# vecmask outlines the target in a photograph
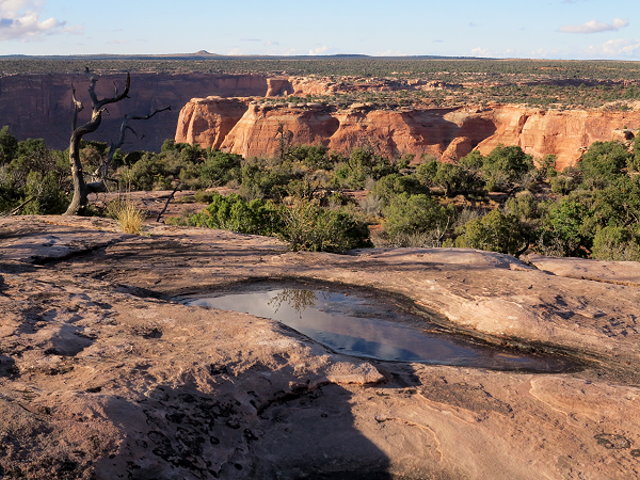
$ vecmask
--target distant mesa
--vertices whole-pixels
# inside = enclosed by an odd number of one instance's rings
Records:
[[[208,51],[203,49],[198,51],[193,54],[195,56],[221,56],[218,54],[212,53]]]

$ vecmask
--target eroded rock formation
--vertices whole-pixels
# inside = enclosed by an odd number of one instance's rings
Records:
[[[168,105],[173,109],[136,128],[138,139],[123,148],[158,150],[165,139],[174,137],[181,141],[219,148],[249,156],[271,156],[278,149],[272,135],[282,122],[293,132],[295,143],[321,143],[337,151],[346,152],[359,145],[372,145],[386,155],[415,154],[418,158],[423,154],[435,155],[446,161],[458,159],[476,147],[485,153],[500,144],[521,146],[526,152],[538,157],[548,154],[557,155],[559,168],[574,164],[591,142],[623,138],[624,131],[635,132],[640,126],[640,111],[566,110],[542,110],[519,106],[497,105],[481,109],[467,107],[440,109],[427,107],[394,111],[374,110],[371,105],[357,104],[345,109],[294,106],[282,98],[279,107],[267,106],[263,98],[316,95],[322,96],[356,92],[388,92],[402,90],[452,90],[463,86],[425,80],[408,80],[349,78],[335,79],[310,77],[189,73],[185,74],[133,73],[130,98],[112,107],[103,122],[100,133],[92,139],[107,141],[117,138],[120,121],[125,113],[145,114]],[[0,125],[9,125],[13,134],[20,138],[44,138],[50,147],[62,149],[67,147],[73,110],[70,96],[71,85],[75,84],[79,93],[85,92],[86,76],[78,74],[0,76]],[[103,75],[98,85],[98,95],[105,96],[112,94],[114,82],[124,83],[124,73]],[[250,99],[216,100],[211,97],[255,97],[256,105],[250,106]],[[243,116],[237,117],[244,107],[240,103],[247,104]],[[464,88],[472,89],[475,85],[465,84]]]
[[[487,153],[499,145],[518,145],[527,153],[539,159],[549,154],[556,155],[559,169],[575,164],[586,148],[596,141],[625,140],[625,132],[633,134],[640,129],[640,110],[610,112],[599,110],[548,110],[532,109],[515,106],[502,106],[494,110],[493,117],[496,130],[494,134],[488,137],[477,146],[480,153]]]
[[[455,159],[467,153],[493,132],[495,128],[488,113],[465,109],[432,109],[392,112],[372,109],[364,105],[355,105],[347,110],[339,110],[319,104],[276,106],[261,103],[251,98],[238,98],[233,102],[211,97],[205,99],[194,99],[183,108],[180,114],[175,142],[196,143],[204,147],[220,145],[222,150],[248,157],[273,156],[277,154],[279,146],[277,132],[282,127],[292,132],[292,144],[322,144],[335,151],[347,153],[357,146],[369,145],[386,155],[413,154],[419,157],[424,154]],[[220,117],[225,115],[223,108],[230,108],[229,116],[233,116],[242,102],[247,106],[246,111],[220,143],[221,132],[215,127],[220,123]],[[195,123],[204,126],[200,131],[191,126]]]
[[[640,128],[640,110],[610,112],[599,110],[544,110],[508,105],[479,109],[474,108],[378,110],[364,104],[356,104],[345,110],[313,103],[300,105],[291,104],[273,105],[254,99],[235,99],[248,105],[246,112],[220,142],[221,132],[214,127],[225,114],[211,97],[205,101],[196,98],[182,108],[175,138],[177,142],[196,143],[204,147],[220,145],[223,150],[249,157],[274,156],[278,150],[277,132],[280,125],[292,132],[294,144],[322,144],[335,151],[346,153],[358,146],[371,145],[384,155],[393,156],[412,154],[419,158],[425,154],[433,155],[445,161],[457,160],[475,148],[486,154],[499,145],[517,145],[537,159],[549,154],[557,156],[557,168],[562,169],[576,163],[586,148],[596,141],[622,140]],[[203,130],[189,129],[195,115],[198,124],[206,124]],[[236,119],[235,109],[228,114]],[[209,111],[207,105],[214,105]]]
[[[505,255],[470,250],[432,249],[361,250],[350,255],[288,252],[277,240],[212,230],[149,226],[151,235],[139,237],[117,233],[115,221],[93,218],[25,217],[0,220],[0,412],[2,416],[0,469],[5,478],[114,479],[294,479],[312,475],[323,478],[455,478],[507,480],[541,478],[627,479],[640,477],[639,338],[637,306],[640,293],[638,264],[624,263],[621,284],[616,283],[619,263],[564,259],[561,265],[540,257],[530,259],[541,270]],[[225,286],[234,281],[269,278],[319,279],[394,294],[394,300],[426,309],[452,327],[499,342],[519,342],[584,359],[585,369],[573,373],[541,374],[366,360],[334,353],[276,322],[244,314],[182,305],[172,300],[175,294]]]

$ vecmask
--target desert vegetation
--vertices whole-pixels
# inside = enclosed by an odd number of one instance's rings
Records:
[[[379,108],[394,109],[425,104],[441,107],[458,106],[462,104],[515,103],[538,107],[628,109],[630,102],[640,101],[640,67],[635,62],[603,61],[495,60],[491,59],[418,57],[395,58],[357,56],[337,57],[233,57],[217,56],[209,58],[77,58],[70,57],[52,58],[0,58],[0,77],[21,74],[73,74],[88,68],[97,74],[119,73],[210,74],[242,74],[296,76],[325,79],[337,86],[338,93],[330,95],[313,95],[297,98],[288,98],[287,102],[298,103],[317,102],[340,107],[365,102]]]
[[[349,155],[339,155],[320,146],[282,144],[282,151],[273,159],[245,159],[240,156],[167,140],[160,152],[116,152],[113,156],[114,173],[107,187],[112,191],[165,190],[178,187],[195,191],[194,200],[207,202],[208,206],[195,215],[167,219],[169,223],[227,229],[242,233],[276,236],[288,242],[293,249],[341,252],[349,249],[369,246],[466,247],[516,254],[531,252],[554,256],[574,256],[620,260],[640,260],[640,140],[627,145],[617,142],[596,142],[586,151],[578,165],[557,173],[551,157],[536,160],[515,146],[499,146],[486,156],[474,151],[455,164],[439,162],[432,158],[384,158],[365,146],[354,149]],[[0,209],[6,213],[62,213],[69,203],[72,184],[65,152],[48,149],[41,140],[17,141],[6,127],[0,129]],[[88,170],[109,152],[106,144],[82,141],[79,155]],[[225,196],[214,191],[221,186],[235,193]],[[109,212],[90,207],[87,213],[105,215]]]

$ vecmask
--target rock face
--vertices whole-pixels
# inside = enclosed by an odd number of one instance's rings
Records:
[[[220,143],[221,132],[207,124],[204,130],[189,127],[194,123],[193,116],[206,117],[207,103],[195,98],[183,108],[180,114],[175,140],[179,142],[196,143],[204,147],[220,145],[223,150],[249,157],[270,157],[276,155],[278,147],[276,133],[281,125],[291,131],[293,144],[322,144],[335,151],[346,153],[358,146],[370,145],[386,156],[414,155],[418,158],[425,154],[433,155],[445,161],[457,160],[476,148],[485,155],[499,145],[517,145],[537,159],[550,154],[557,156],[557,168],[563,169],[577,162],[586,148],[595,141],[625,140],[640,127],[640,111],[616,112],[590,111],[548,111],[517,106],[496,106],[490,109],[423,109],[404,111],[375,110],[363,105],[354,105],[347,111],[315,104],[279,106],[253,103]],[[218,117],[223,114],[214,101],[210,115]],[[236,118],[234,109],[229,115]]]
[[[179,111],[190,99],[212,95],[223,97],[246,96],[271,96],[321,94],[338,91],[348,91],[351,87],[346,84],[294,77],[270,77],[263,75],[204,74],[200,73],[172,74],[133,72],[132,77],[130,98],[109,107],[110,115],[104,116],[101,128],[87,139],[107,141],[117,138],[122,115],[128,113],[143,115],[162,107],[171,106],[172,110],[158,115],[148,122],[136,122],[135,130],[138,134],[135,144],[135,149],[159,150],[163,140],[175,137]],[[12,133],[20,140],[28,138],[44,138],[50,148],[64,149],[68,147],[72,118],[71,85],[75,85],[79,98],[88,103],[86,86],[88,82],[86,75],[74,74],[29,74],[4,76],[0,75],[0,126],[9,125]],[[98,95],[107,96],[113,95],[113,82],[124,85],[125,73],[101,75],[97,87]],[[357,89],[384,89],[388,82],[380,84],[361,84]]]
[[[122,116],[127,113],[144,115],[160,107],[171,106],[172,110],[156,116],[150,121],[136,122],[135,129],[138,134],[135,144],[136,149],[159,150],[163,141],[174,137],[180,108],[192,98],[214,94],[220,96],[264,96],[268,89],[267,78],[259,75],[183,74],[179,75],[132,73],[130,98],[109,106],[109,115],[103,117],[103,124],[97,132],[86,138],[107,141],[117,138]],[[75,85],[79,97],[88,106],[87,77],[83,75],[50,74],[46,75],[19,75],[0,77],[0,126],[9,125],[12,133],[19,139],[32,138],[44,138],[50,148],[67,149],[70,135],[72,118],[71,85]],[[125,75],[108,74],[100,77],[97,90],[100,96],[112,96],[114,83],[124,85]]]
[[[176,134],[176,138],[190,138],[194,140],[190,143],[204,144],[215,149],[220,149],[223,142],[231,130],[243,116],[248,107],[246,103],[236,98],[209,97],[205,99],[195,99],[188,103],[180,113],[180,119],[186,121],[179,121],[179,130]]]
[[[225,114],[221,107],[221,99],[215,100],[210,97],[206,100],[194,99],[185,106],[180,113],[175,141],[185,143],[196,143],[206,148],[221,145],[222,150],[248,157],[275,156],[279,147],[277,131],[282,127],[292,132],[292,144],[322,144],[335,151],[347,153],[357,146],[371,145],[385,155],[413,154],[419,157],[424,154],[454,159],[467,153],[493,132],[495,128],[489,115],[466,109],[431,109],[402,112],[389,112],[356,105],[349,110],[339,111],[319,104],[293,105],[282,107],[260,104],[250,99],[234,99],[238,104],[244,102],[248,105],[247,110],[220,143],[221,132],[215,128]],[[228,103],[224,103],[231,117],[238,111]],[[191,126],[195,124],[204,125],[202,131]]]
[[[119,234],[114,221],[94,218],[24,217],[0,220],[0,410],[0,466],[3,478],[113,479],[122,477],[143,480],[350,478],[408,479],[443,478],[523,480],[534,478],[625,479],[640,477],[640,392],[637,366],[640,356],[638,264],[625,263],[618,279],[618,264],[566,259],[560,265],[542,257],[531,259],[543,271],[505,255],[461,249],[428,249],[360,250],[348,255],[288,252],[277,240],[218,231],[149,225],[148,237]],[[228,286],[234,282],[268,278],[317,279],[371,289],[409,307],[418,307],[445,327],[497,342],[523,343],[584,360],[585,368],[574,373],[542,374],[367,360],[334,353],[276,322],[239,313],[183,305],[171,299],[177,294]]]
[[[624,131],[635,132],[640,128],[640,111],[609,112],[598,110],[570,110],[566,111],[531,109],[513,106],[505,106],[495,110],[494,115],[495,133],[487,138],[478,145],[478,150],[482,153],[487,153],[499,145],[518,145],[527,153],[539,159],[549,154],[557,155],[557,166],[560,170],[577,162],[586,147],[597,141],[625,140]]]
[[[133,73],[130,98],[112,105],[99,130],[86,138],[105,141],[117,138],[121,117],[127,113],[145,114],[168,105],[173,108],[145,122],[136,122],[135,149],[158,150],[165,139],[175,137],[177,141],[199,144],[250,156],[273,156],[278,150],[273,136],[280,122],[294,133],[294,143],[319,143],[339,152],[347,152],[360,145],[372,145],[385,155],[415,154],[417,158],[424,154],[434,155],[446,161],[457,159],[476,148],[485,153],[499,144],[521,146],[526,152],[538,157],[550,154],[557,155],[560,169],[573,164],[579,159],[583,149],[593,142],[620,139],[640,128],[640,111],[615,112],[572,110],[564,111],[535,109],[518,106],[494,106],[490,108],[421,109],[392,111],[375,110],[365,105],[354,105],[348,110],[288,105],[273,107],[256,105],[249,107],[250,99],[218,100],[212,97],[270,97],[329,95],[352,92],[453,88],[457,86],[421,81],[403,81],[349,78],[334,80],[318,78],[254,75]],[[65,149],[68,145],[72,120],[71,84],[75,85],[80,99],[87,103],[86,76],[63,74],[35,75],[0,76],[0,126],[9,125],[13,134],[19,138],[43,138],[51,148]],[[113,82],[123,84],[125,75],[107,74],[98,81],[98,93],[102,96],[113,95]]]

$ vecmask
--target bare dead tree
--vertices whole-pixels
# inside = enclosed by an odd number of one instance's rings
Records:
[[[106,156],[93,174],[94,179],[89,186],[90,191],[95,192],[106,191],[106,186],[105,182],[108,180],[108,175],[116,151],[124,145],[127,132],[129,131],[137,136],[136,132],[129,124],[130,121],[143,120],[149,120],[157,114],[171,109],[170,105],[163,108],[157,109],[146,115],[126,114],[123,119],[120,126],[118,139],[110,144]]]
[[[70,138],[69,147],[69,157],[73,181],[74,190],[72,200],[64,215],[75,215],[85,208],[88,202],[88,195],[90,192],[87,184],[84,179],[84,175],[80,158],[80,142],[84,136],[97,130],[102,122],[102,115],[105,110],[107,105],[115,103],[127,98],[130,86],[130,75],[128,71],[124,90],[121,93],[116,86],[114,96],[102,99],[98,99],[95,89],[98,77],[94,75],[87,69],[86,71],[89,76],[90,80],[88,91],[92,106],[91,116],[89,121],[80,126],[77,126],[78,114],[84,108],[82,104],[76,97],[74,87],[72,87],[72,99],[74,106],[73,131]]]

